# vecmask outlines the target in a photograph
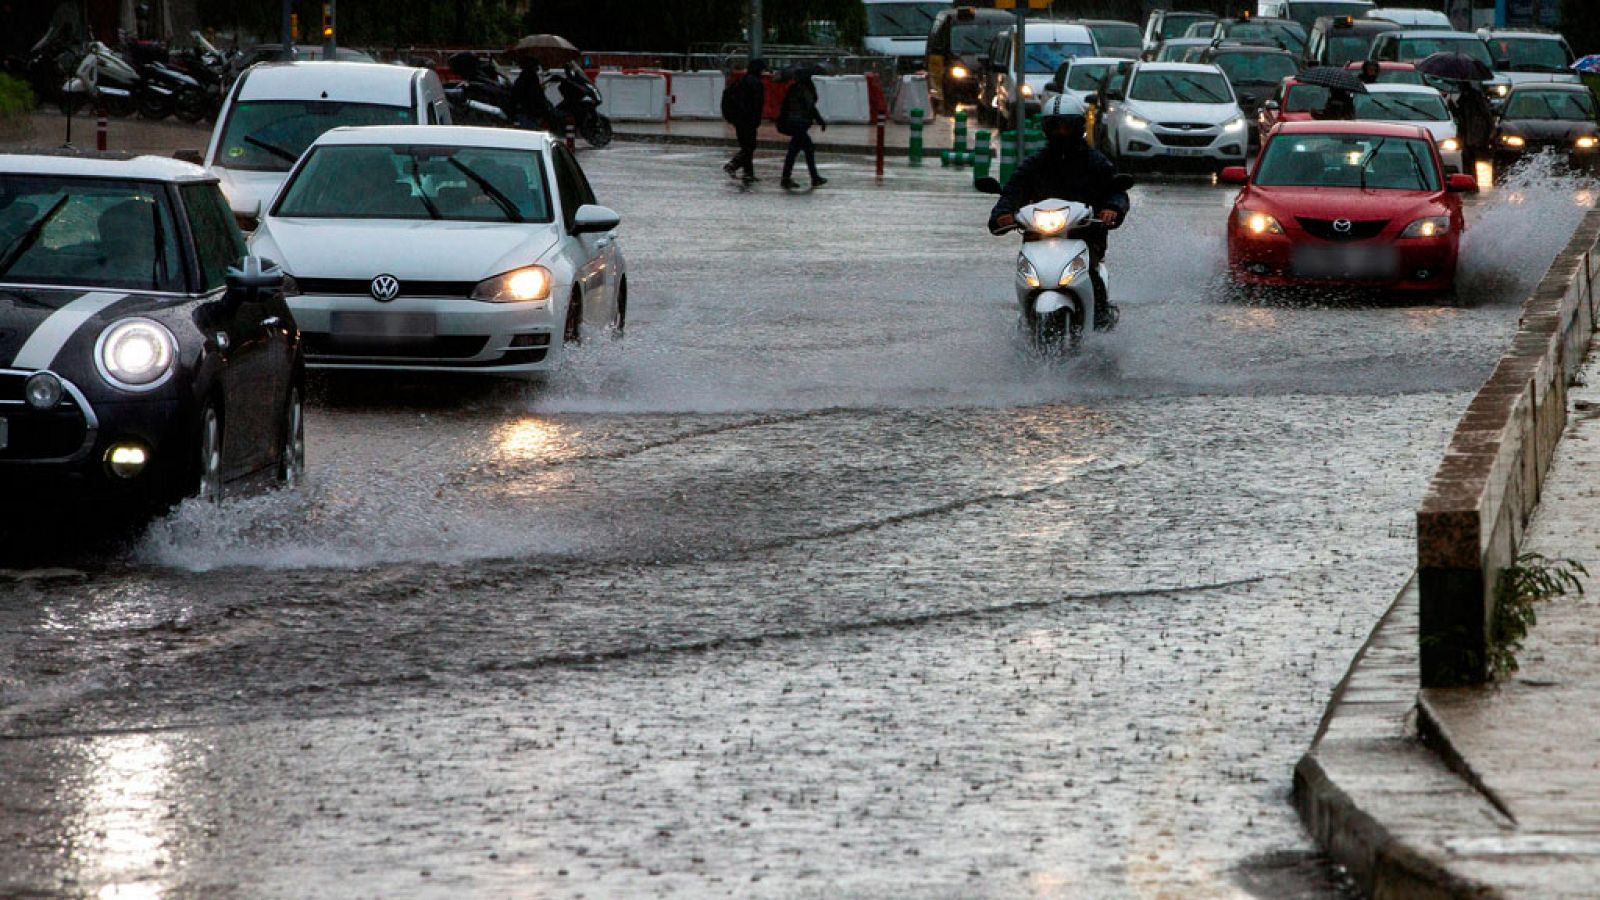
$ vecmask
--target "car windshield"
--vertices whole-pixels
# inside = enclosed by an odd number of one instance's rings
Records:
[[[543,154],[531,150],[444,146],[327,145],[314,148],[304,165],[286,187],[272,214],[281,217],[474,221],[483,222],[552,222],[550,199],[544,176]]]
[[[1458,53],[1474,58],[1488,67],[1492,67],[1492,60],[1484,43],[1477,38],[1435,37],[1417,37],[1400,39],[1395,42],[1398,62],[1415,62],[1440,52]]]
[[[1332,34],[1327,41],[1324,61],[1327,65],[1340,66],[1366,59],[1369,54],[1374,35],[1344,34]]]
[[[1360,188],[1381,190],[1436,191],[1440,189],[1441,178],[1428,142],[1421,139],[1365,135],[1318,134],[1280,134],[1269,142],[1256,174],[1255,184],[1265,187],[1307,187]]]
[[[1187,42],[1181,43],[1169,41],[1163,44],[1155,59],[1158,62],[1180,62],[1190,51],[1209,49],[1209,42]]]
[[[1355,118],[1365,120],[1437,122],[1449,121],[1452,117],[1442,97],[1436,93],[1406,92],[1402,93],[1371,93],[1354,95]]]
[[[1232,52],[1213,55],[1212,62],[1220,68],[1234,84],[1268,84],[1275,85],[1298,72],[1298,66],[1292,57],[1273,53]]]
[[[1375,82],[1381,84],[1395,84],[1422,85],[1426,84],[1423,75],[1414,69],[1397,69],[1383,68],[1380,72]]]
[[[1302,84],[1290,86],[1283,105],[1283,112],[1290,113],[1302,113],[1322,110],[1327,104],[1330,94],[1329,89],[1316,85],[1309,85]]]
[[[1590,121],[1595,120],[1595,107],[1592,95],[1587,92],[1527,89],[1512,92],[1502,116],[1507,119],[1532,119]]]
[[[1130,99],[1153,102],[1217,104],[1234,102],[1226,80],[1219,72],[1152,71],[1139,73],[1131,86]]]
[[[1204,21],[1213,21],[1214,17],[1205,15],[1181,14],[1169,14],[1163,18],[1160,38],[1167,39],[1179,37],[1185,34],[1192,25]]]
[[[1497,66],[1513,71],[1530,72],[1568,72],[1573,59],[1564,42],[1552,39],[1496,37],[1488,40],[1488,49]]]
[[[1080,64],[1075,63],[1069,67],[1066,83],[1066,88],[1073,91],[1084,92],[1094,91],[1099,88],[1104,77],[1111,66],[1107,64],[1096,63]]]
[[[1292,2],[1288,4],[1287,16],[1301,25],[1305,29],[1311,29],[1317,19],[1325,16],[1334,17],[1350,16],[1361,17],[1373,6],[1371,2],[1354,2],[1354,0],[1322,0],[1322,2]]]
[[[1103,47],[1140,47],[1142,43],[1142,33],[1138,27],[1128,23],[1107,23],[1088,26],[1098,44]]]
[[[312,100],[275,101],[246,101],[235,104],[230,113],[212,164],[229,169],[287,172],[308,146],[329,129],[344,126],[415,124],[415,117],[408,107]]]
[[[876,37],[923,38],[930,32],[932,23],[939,13],[950,8],[950,3],[918,1],[920,2],[874,3],[865,6],[867,21],[867,36]]]
[[[118,288],[128,290],[182,291],[184,274],[166,191],[160,185],[102,179],[0,174],[0,282]]]
[[[1075,57],[1095,55],[1095,47],[1086,43],[1030,43],[1027,47],[1027,57],[1026,72],[1030,74],[1053,74],[1063,62]]]
[[[969,22],[952,26],[952,49],[954,53],[964,55],[978,55],[986,52],[987,45],[999,29],[993,25],[980,22]]]

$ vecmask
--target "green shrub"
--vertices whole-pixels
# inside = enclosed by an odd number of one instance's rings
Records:
[[[11,135],[24,134],[30,130],[29,114],[34,107],[34,96],[28,84],[0,73],[0,133]]]

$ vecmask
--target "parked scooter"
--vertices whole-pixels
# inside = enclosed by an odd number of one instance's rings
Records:
[[[600,110],[602,95],[578,65],[570,62],[560,69],[547,70],[545,83],[547,90],[554,88],[560,99],[555,105],[555,113],[559,123],[571,118],[579,135],[593,147],[603,147],[611,142],[613,135],[612,123]]]
[[[75,67],[73,77],[64,84],[59,104],[63,114],[71,115],[93,101],[108,114],[119,117],[131,115],[136,109],[136,98],[141,82],[137,71],[102,42],[93,40]]]
[[[1034,349],[1050,357],[1077,353],[1094,317],[1094,289],[1090,271],[1090,245],[1085,239],[1095,229],[1108,227],[1097,220],[1092,206],[1058,199],[1048,199],[1022,208],[1015,216],[1014,230],[1023,232],[1023,244],[1018,258],[1015,285],[1022,325]],[[1002,192],[999,182],[990,177],[975,182],[980,191],[995,194]],[[1104,262],[1099,263],[1098,274],[1110,301],[1110,282]],[[1133,177],[1124,174],[1116,176],[1117,190],[1126,190],[1133,185]],[[1116,306],[1109,307],[1115,324]]]
[[[136,68],[141,80],[135,95],[136,106],[142,117],[157,120],[168,117],[182,108],[195,108],[204,93],[199,81],[169,65],[170,55],[164,42],[148,40],[130,40],[123,43],[127,61]]]
[[[481,124],[507,126],[515,124],[515,104],[509,78],[491,61],[484,60],[471,53],[463,52],[452,55],[447,62],[451,71],[462,79],[445,86],[445,94],[451,106],[452,120],[459,124]]]

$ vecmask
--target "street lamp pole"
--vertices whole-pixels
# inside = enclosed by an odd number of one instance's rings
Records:
[[[281,43],[286,54],[292,54],[294,39],[292,21],[292,0],[282,0],[281,7]]]
[[[761,56],[764,32],[762,0],[751,0],[750,7],[749,46],[749,58],[753,60]]]

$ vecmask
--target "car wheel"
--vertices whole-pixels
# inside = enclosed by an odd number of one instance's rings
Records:
[[[582,334],[582,319],[583,315],[581,294],[574,290],[568,306],[564,327],[563,338],[563,343],[575,345],[581,344]]]
[[[220,502],[222,495],[222,471],[223,423],[216,399],[210,399],[201,413],[198,446],[196,494],[201,500],[212,503]]]
[[[293,488],[299,485],[304,476],[305,468],[304,407],[304,389],[299,383],[291,387],[287,400],[283,425],[282,444],[278,461],[277,481],[281,486]]]

